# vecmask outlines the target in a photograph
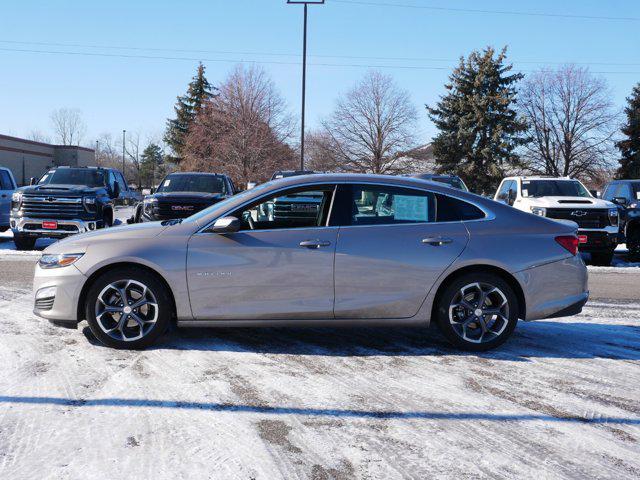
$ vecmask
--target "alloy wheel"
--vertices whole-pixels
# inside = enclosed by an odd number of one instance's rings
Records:
[[[104,287],[98,296],[95,305],[95,316],[97,323],[102,331],[114,339],[121,341],[129,342],[141,339],[153,329],[159,315],[158,303],[154,294],[147,286],[136,280],[126,279],[113,282]]]
[[[506,296],[497,286],[486,283],[477,282],[463,286],[454,296],[449,307],[449,320],[455,333],[465,341],[478,344],[487,343],[500,336],[507,327],[509,322],[509,304]]]

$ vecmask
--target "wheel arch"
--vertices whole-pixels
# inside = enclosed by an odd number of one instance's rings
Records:
[[[77,315],[78,321],[85,320],[85,309],[84,307],[87,295],[89,290],[97,278],[101,275],[111,270],[119,268],[134,267],[137,269],[145,271],[155,276],[162,283],[169,293],[170,301],[171,299],[172,315],[174,322],[177,315],[176,303],[174,293],[166,279],[156,270],[148,266],[141,263],[131,262],[119,262],[117,263],[109,264],[102,267],[93,272],[84,283],[78,300],[77,309]]]
[[[439,298],[450,283],[461,276],[471,273],[492,273],[503,279],[513,290],[518,300],[519,319],[526,319],[526,301],[523,289],[517,279],[507,271],[499,267],[486,264],[482,265],[473,265],[460,268],[450,273],[440,284],[433,298],[431,309],[431,319],[435,319],[438,302]]]

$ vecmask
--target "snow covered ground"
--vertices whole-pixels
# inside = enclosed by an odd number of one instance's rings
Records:
[[[95,345],[88,332],[57,329],[32,314],[29,291],[0,287],[0,479],[47,479],[104,478],[113,479],[214,478],[219,479],[334,478],[640,478],[640,304],[591,304],[578,317],[520,324],[513,339],[503,349],[475,356],[451,350],[435,331],[401,329],[313,330],[261,329],[190,330],[171,333],[154,349],[142,352],[117,351]]]

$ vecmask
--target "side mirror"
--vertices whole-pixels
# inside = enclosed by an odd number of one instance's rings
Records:
[[[152,195],[156,192],[156,188],[154,187],[153,187],[149,189],[151,195]]]
[[[626,198],[624,197],[614,197],[612,200],[612,202],[618,205],[622,206],[626,206],[628,202]]]
[[[513,205],[515,201],[516,197],[516,193],[515,191],[510,189],[508,192],[507,198],[507,202],[509,205]]]
[[[120,195],[120,185],[117,183],[115,183],[113,189],[112,194],[112,198],[118,198]]]
[[[239,231],[241,227],[241,223],[239,219],[235,217],[231,216],[226,216],[216,220],[214,224],[210,229],[211,232],[216,233],[233,233]]]
[[[29,185],[32,186],[37,184],[37,178],[33,177],[31,177],[30,180]]]
[[[595,198],[600,198],[600,197],[597,190],[595,190],[591,189],[590,191],[589,189],[589,193]]]

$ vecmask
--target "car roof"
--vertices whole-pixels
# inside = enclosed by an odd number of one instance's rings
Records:
[[[167,175],[167,176],[174,175],[178,176],[185,175],[196,175],[217,176],[226,176],[226,174],[211,172],[173,172],[168,174]]]

